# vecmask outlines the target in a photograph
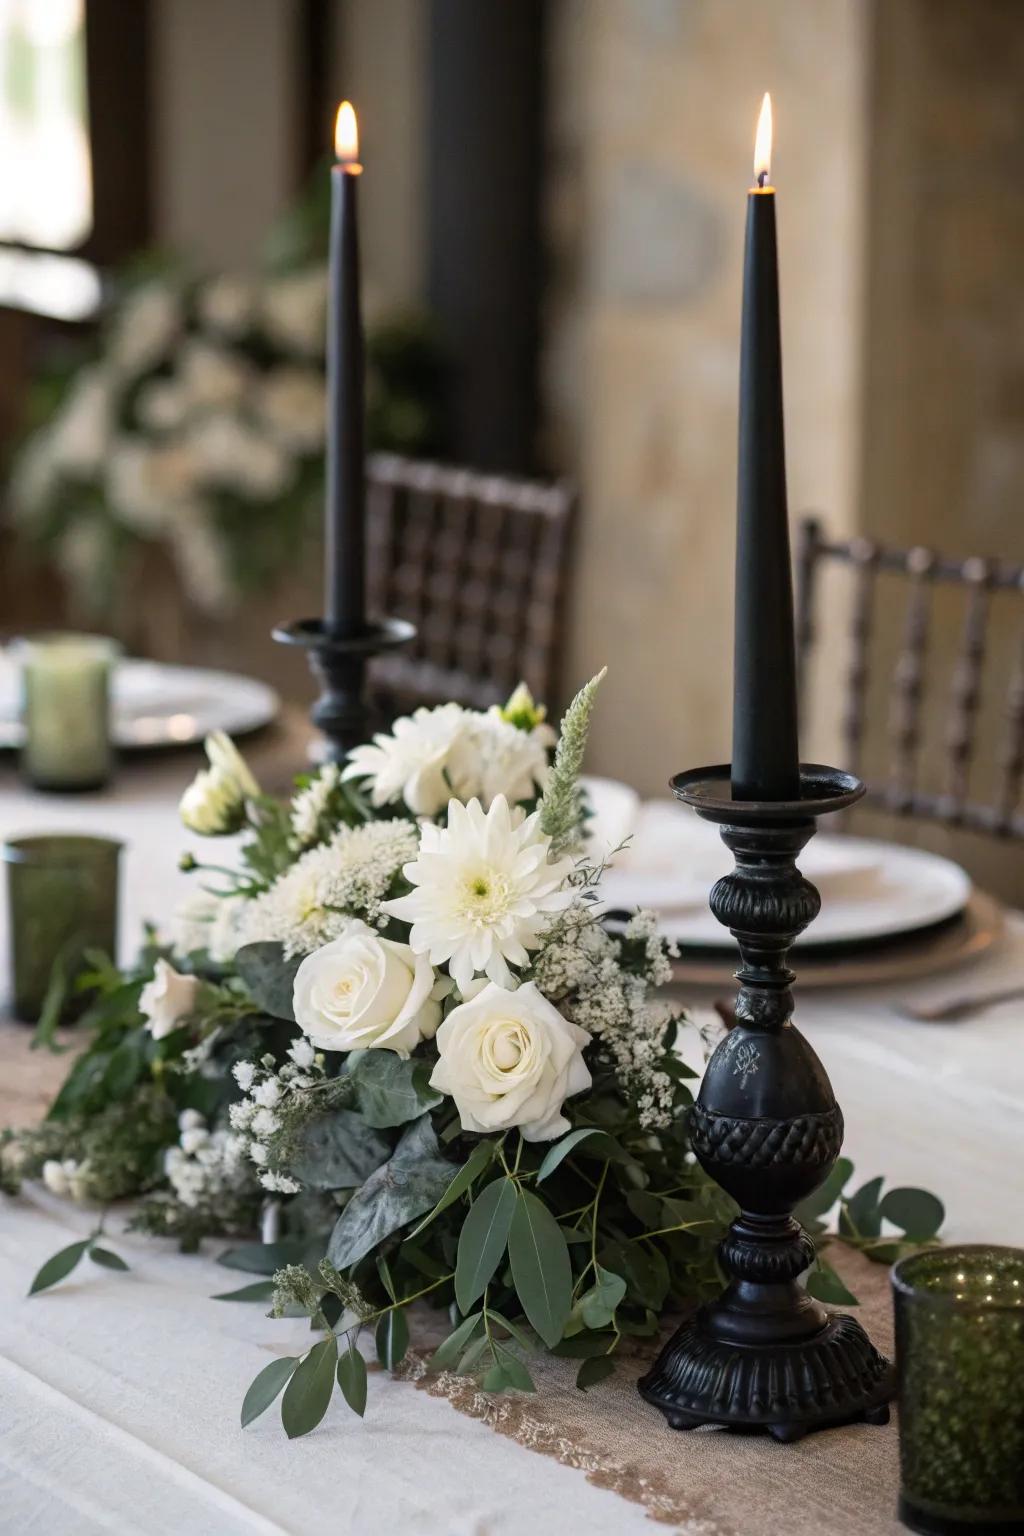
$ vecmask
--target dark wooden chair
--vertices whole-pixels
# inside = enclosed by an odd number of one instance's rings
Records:
[[[830,542],[818,517],[806,517],[800,524],[796,585],[797,645],[802,707],[808,699],[808,666],[818,631],[816,606],[821,568],[827,563],[845,567],[852,573],[853,589],[844,675],[841,680],[844,765],[866,777],[869,790],[864,802],[896,814],[1008,838],[1024,838],[1024,816],[1020,806],[1024,760],[1024,630],[1016,640],[1016,659],[1008,669],[990,646],[990,614],[996,594],[1009,594],[1017,604],[1024,593],[1024,568],[981,557],[955,562],[922,547],[901,551],[864,538]],[[904,587],[895,660],[884,683],[888,698],[888,772],[875,779],[862,771],[869,696],[877,697],[877,657],[872,642],[879,613],[878,586],[884,572],[896,577]],[[932,611],[939,587],[961,588],[963,598],[956,649],[945,683],[948,701],[941,749],[922,764],[922,745],[934,687],[929,661],[934,641]],[[982,766],[992,772],[991,799],[972,798],[969,784],[978,753],[978,724],[982,705],[997,696],[1003,700],[998,710],[1001,741],[994,763],[988,753]],[[922,768],[940,788],[921,788]],[[884,601],[887,609],[894,586],[889,583]]]
[[[371,458],[367,474],[369,595],[372,611],[403,617],[418,626],[413,644],[373,663],[373,684],[393,709],[453,700],[479,709],[504,700],[520,680],[527,682],[537,698],[556,703],[568,549],[576,498],[568,485],[494,476],[387,454]]]

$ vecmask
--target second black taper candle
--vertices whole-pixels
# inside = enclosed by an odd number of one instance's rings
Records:
[[[779,295],[774,191],[769,187],[752,187],[748,199],[744,268],[740,377],[732,771],[732,795],[736,800],[787,800],[800,798],[794,617],[786,487]]]
[[[337,137],[338,162],[331,170],[331,210],[327,336],[327,423],[325,537],[325,622],[330,634],[349,639],[365,630],[365,585],[364,350],[361,308],[357,194],[360,176],[354,114],[346,102],[339,111]],[[349,132],[350,142],[343,141],[343,133]]]

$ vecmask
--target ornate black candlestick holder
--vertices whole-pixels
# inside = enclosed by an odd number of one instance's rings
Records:
[[[859,1420],[885,1424],[895,1387],[892,1367],[852,1316],[829,1313],[797,1283],[814,1258],[813,1244],[791,1212],[827,1178],[843,1143],[843,1117],[818,1056],[792,1023],[794,973],[785,964],[790,946],[820,911],[819,892],[797,869],[795,860],[814,832],[817,817],[849,806],[865,792],[858,778],[831,768],[811,764],[800,767],[801,799],[789,802],[733,802],[728,764],[679,774],[671,783],[676,796],[719,827],[737,867],[714,885],[709,902],[714,915],[737,939],[741,956],[735,1026],[718,1046],[707,1068],[691,1117],[692,1148],[704,1169],[741,1207],[718,1251],[727,1288],[676,1332],[639,1386],[643,1397],[662,1411],[673,1429],[715,1424],[742,1431],[765,1430],[781,1441],[797,1440],[809,1431]]]
[[[403,620],[389,618],[367,625],[364,631],[348,639],[331,634],[322,619],[299,620],[274,627],[273,638],[280,643],[306,649],[311,669],[322,691],[310,710],[311,721],[321,732],[325,740],[324,761],[342,761],[352,748],[370,739],[375,728],[384,723],[377,718],[367,691],[367,666],[372,657],[410,642],[416,635],[415,626]]]

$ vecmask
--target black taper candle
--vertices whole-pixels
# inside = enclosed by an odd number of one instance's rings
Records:
[[[364,342],[361,312],[357,193],[360,173],[354,114],[346,102],[339,108],[336,146],[340,162],[332,167],[327,334],[327,379],[328,383],[325,532],[325,621],[328,632],[342,639],[360,634],[365,629]]]
[[[786,486],[778,272],[774,189],[760,184],[751,189],[748,199],[744,267],[740,380],[732,771],[732,796],[738,800],[791,800],[800,798],[794,618]],[[759,174],[767,179],[767,163]]]

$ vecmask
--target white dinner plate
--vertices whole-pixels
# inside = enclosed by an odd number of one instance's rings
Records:
[[[964,911],[973,888],[966,872],[950,860],[925,851],[876,840],[818,833],[800,856],[799,867],[821,892],[822,912],[800,940],[802,948],[886,939],[926,929]],[[605,874],[601,895],[610,908],[650,907],[657,912],[665,933],[684,946],[734,950],[734,941],[713,917],[707,905],[711,884],[734,867],[732,859],[715,828],[684,807],[671,802],[649,802],[639,810],[629,848]]]
[[[118,748],[128,750],[190,745],[201,741],[210,731],[221,730],[238,737],[271,723],[281,708],[278,694],[263,682],[228,672],[128,659],[118,664],[114,674],[112,690],[114,739]],[[20,709],[18,669],[0,650],[0,749],[19,748],[23,737]]]

